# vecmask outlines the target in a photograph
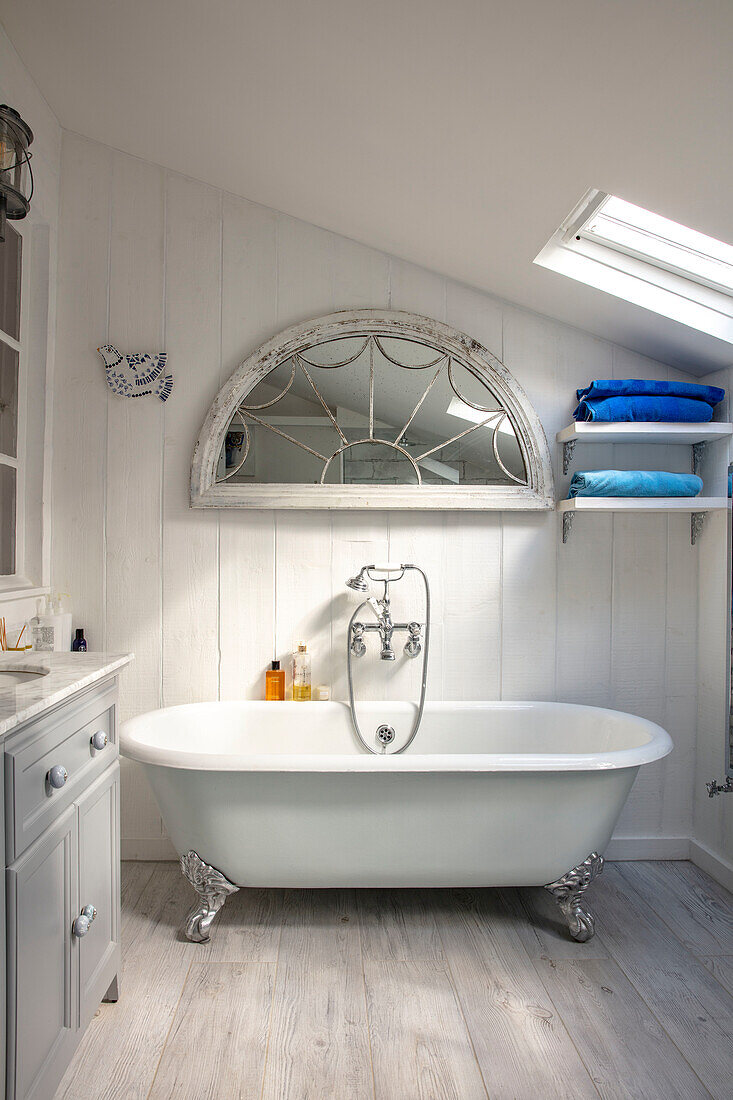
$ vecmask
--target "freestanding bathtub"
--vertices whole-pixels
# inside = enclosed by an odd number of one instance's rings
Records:
[[[570,704],[534,702],[428,702],[417,737],[405,754],[367,755],[353,733],[347,704],[336,702],[222,702],[177,706],[142,715],[123,724],[120,751],[144,765],[166,826],[199,899],[187,922],[189,939],[206,940],[213,916],[236,887],[495,886],[546,885],[556,896],[577,940],[593,935],[592,917],[579,905],[582,893],[602,865],[601,857],[640,766],[664,757],[673,748],[668,732],[647,720],[614,711]],[[397,748],[410,730],[414,709],[410,703],[372,702],[359,705],[361,729],[371,730],[387,720],[397,729]]]

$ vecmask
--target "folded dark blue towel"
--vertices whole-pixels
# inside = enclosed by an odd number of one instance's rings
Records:
[[[568,494],[569,498],[580,496],[607,497],[683,497],[699,496],[704,484],[699,476],[691,474],[682,474],[659,471],[634,471],[600,470],[575,473],[572,477]]]
[[[573,413],[575,421],[622,422],[634,421],[647,422],[689,422],[700,423],[712,421],[713,407],[705,401],[673,396],[638,396],[621,396],[598,399],[582,399]]]
[[[605,398],[628,396],[679,397],[704,401],[713,407],[725,397],[725,390],[716,387],[684,382],[635,379],[599,380],[592,381],[590,385],[576,391],[578,400],[589,398],[593,400]]]

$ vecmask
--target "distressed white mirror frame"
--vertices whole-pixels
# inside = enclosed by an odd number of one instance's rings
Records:
[[[207,415],[194,450],[191,473],[191,506],[197,508],[261,508],[338,509],[342,508],[476,510],[537,510],[555,507],[552,467],[547,441],[539,419],[525,393],[500,360],[472,338],[441,322],[410,313],[367,309],[338,312],[291,327],[262,345],[237,368],[216,398]],[[252,389],[283,361],[315,344],[351,336],[373,336],[416,340],[471,368],[482,380],[512,420],[525,465],[527,484],[446,486],[426,485],[241,484],[216,481],[217,464],[231,419]]]

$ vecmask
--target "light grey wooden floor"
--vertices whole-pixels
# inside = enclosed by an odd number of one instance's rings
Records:
[[[643,1100],[733,1096],[733,897],[689,862],[610,864],[587,894],[597,916],[597,936],[585,946],[569,940],[551,898],[543,890],[315,891],[243,890],[228,900],[209,945],[191,945],[178,930],[193,895],[175,864],[123,864],[123,976],[120,1002],[100,1006],[55,1099],[183,1098],[192,1100],[412,1100],[636,1098]]]

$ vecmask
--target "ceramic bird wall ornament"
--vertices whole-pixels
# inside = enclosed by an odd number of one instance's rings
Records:
[[[111,343],[97,348],[105,364],[107,384],[115,394],[125,397],[139,397],[153,395],[165,402],[173,391],[173,375],[167,372],[167,353],[122,355]]]

